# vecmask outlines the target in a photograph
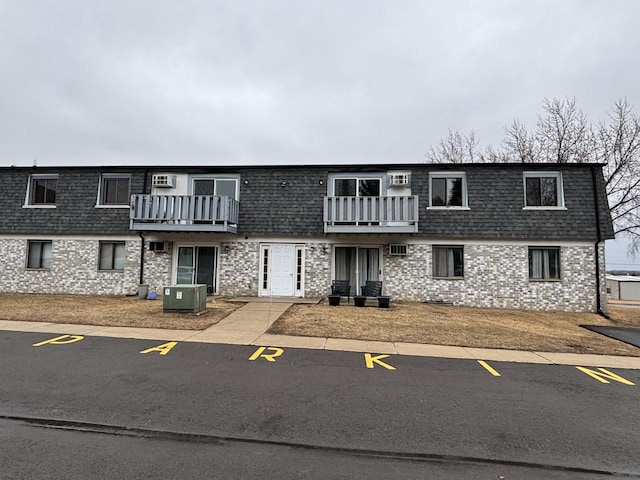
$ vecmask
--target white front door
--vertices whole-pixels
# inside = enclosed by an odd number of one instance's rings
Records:
[[[274,296],[293,296],[295,285],[295,245],[277,244],[270,247],[271,258],[270,275],[270,294]]]

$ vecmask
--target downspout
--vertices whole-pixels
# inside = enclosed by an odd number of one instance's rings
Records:
[[[600,212],[597,191],[596,169],[595,165],[591,165],[591,169],[593,190],[594,201],[596,220],[596,234],[597,238],[594,247],[595,260],[596,300],[596,305],[597,313],[609,320],[610,316],[602,310],[601,291],[600,268],[599,248],[599,244],[601,241]]]
[[[143,232],[139,232],[139,236],[141,240],[140,257],[139,285],[142,285],[144,282],[144,264],[145,244],[145,240]],[[144,175],[142,192],[146,194],[147,192],[147,185],[148,169],[144,169]]]

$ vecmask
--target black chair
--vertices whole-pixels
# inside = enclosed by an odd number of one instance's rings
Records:
[[[369,297],[373,297],[377,298],[377,297],[381,296],[382,290],[382,281],[374,281],[368,280],[365,285],[361,287],[362,296]]]
[[[346,296],[349,304],[349,299],[351,295],[351,286],[348,280],[333,280],[332,282],[331,289],[332,295]]]

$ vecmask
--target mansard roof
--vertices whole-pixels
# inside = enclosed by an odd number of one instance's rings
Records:
[[[43,235],[64,234],[89,234],[94,235],[133,234],[129,227],[129,210],[125,208],[96,208],[100,175],[107,173],[127,173],[131,175],[131,193],[150,193],[151,175],[155,172],[236,174],[240,176],[240,210],[237,234],[246,235],[316,237],[323,236],[323,197],[327,195],[327,180],[331,174],[344,173],[363,174],[402,170],[411,172],[411,194],[419,196],[419,227],[414,236],[438,239],[541,240],[600,240],[613,238],[613,229],[608,208],[601,165],[591,164],[430,164],[409,164],[240,166],[177,166],[13,167],[0,167],[0,235],[13,234]],[[543,210],[523,210],[523,172],[544,171],[562,172],[565,209]],[[428,210],[429,186],[429,173],[444,171],[464,172],[466,176],[468,210]],[[55,208],[24,208],[29,177],[34,174],[58,174],[58,188]]]

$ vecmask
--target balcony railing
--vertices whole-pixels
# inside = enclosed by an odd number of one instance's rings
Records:
[[[238,220],[239,201],[226,196],[198,195],[160,195],[138,194],[131,197],[130,224],[131,230],[157,231],[210,231],[236,233]]]
[[[339,196],[335,197],[324,197],[324,233],[355,233],[359,232],[366,233],[414,233],[418,231],[418,196],[382,196],[378,197],[356,196]]]

